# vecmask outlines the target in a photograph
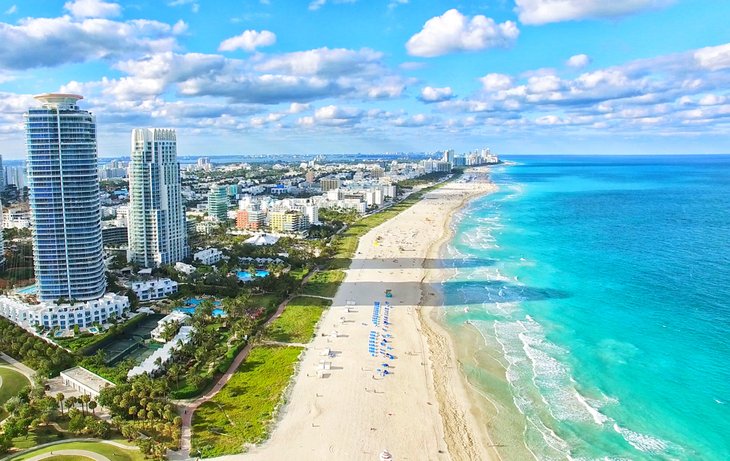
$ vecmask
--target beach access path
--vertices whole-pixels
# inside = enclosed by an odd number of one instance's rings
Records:
[[[427,274],[426,256],[433,245],[442,240],[450,215],[470,198],[494,190],[486,180],[473,182],[465,179],[448,183],[426,194],[422,200],[393,218],[371,230],[361,238],[352,262],[330,308],[324,314],[315,337],[305,351],[277,424],[269,440],[245,453],[217,458],[221,460],[375,460],[383,450],[388,450],[396,460],[494,459],[469,413],[469,402],[463,389],[446,398],[434,387],[434,369],[455,368],[454,361],[434,363],[418,312],[424,290],[430,289],[423,282]],[[373,326],[373,303],[381,302],[381,314],[385,301],[391,302],[388,346],[392,347],[393,360],[370,356],[369,339],[372,331],[383,333],[382,322]],[[383,376],[377,371],[386,369],[382,363],[388,363],[389,375]],[[458,408],[442,408],[444,401]],[[387,289],[392,290],[392,298],[384,297]],[[464,386],[460,380],[449,387]],[[476,434],[466,437],[459,435],[465,432]]]
[[[194,413],[199,406],[213,398],[225,385],[248,356],[252,348],[255,344],[249,341],[234,359],[229,367],[213,384],[206,393],[196,399],[176,401],[178,408],[178,412],[182,418],[180,451],[171,451],[167,454],[170,460],[181,460],[190,459],[192,431],[192,421]],[[262,331],[282,314],[284,310],[290,301],[300,295],[295,292],[288,296],[284,301],[279,304],[275,313],[264,322],[260,329]],[[301,282],[306,283],[318,270],[312,270]]]

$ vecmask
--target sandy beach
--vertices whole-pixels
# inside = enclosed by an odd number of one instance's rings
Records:
[[[375,460],[383,450],[388,450],[395,460],[499,460],[483,424],[478,424],[457,366],[451,341],[431,318],[431,310],[442,303],[433,285],[449,275],[440,268],[439,249],[448,236],[451,215],[470,199],[494,190],[481,169],[474,169],[459,179],[429,193],[417,204],[369,232],[361,239],[352,263],[330,309],[323,316],[315,338],[308,346],[269,440],[244,454],[218,458],[234,460],[293,460],[326,459]],[[392,298],[386,298],[385,292],[392,289]],[[380,302],[380,310],[374,310],[374,302]]]

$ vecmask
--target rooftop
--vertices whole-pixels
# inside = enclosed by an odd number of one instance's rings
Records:
[[[96,392],[100,392],[104,388],[110,386],[115,386],[113,383],[90,371],[82,367],[77,366],[63,371],[60,373],[88,387]]]

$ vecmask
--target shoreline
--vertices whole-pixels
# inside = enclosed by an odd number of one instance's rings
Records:
[[[229,460],[252,459],[376,459],[381,450],[389,450],[395,459],[451,459],[500,460],[499,454],[488,448],[492,441],[475,418],[457,366],[451,366],[448,380],[441,379],[441,364],[456,363],[455,351],[447,336],[422,318],[436,306],[442,306],[442,300],[431,297],[430,271],[439,257],[435,252],[449,238],[452,215],[472,199],[495,190],[495,186],[484,179],[478,180],[472,172],[482,173],[489,170],[475,168],[464,176],[428,193],[412,206],[361,236],[351,264],[330,308],[323,315],[314,338],[304,351],[268,440],[244,453],[216,458]],[[368,351],[368,337],[373,334],[386,339],[394,360],[372,356]],[[391,302],[389,325],[371,322],[374,301]],[[455,393],[445,392],[443,386],[462,389]],[[382,296],[386,289],[392,289],[392,300]]]
[[[436,391],[450,455],[455,459],[482,460],[503,460],[493,440],[485,425],[479,423],[480,408],[476,406],[468,380],[462,369],[453,337],[438,320],[439,306],[443,309],[445,298],[441,284],[453,276],[456,270],[435,264],[431,267],[425,267],[426,271],[423,282],[421,307],[418,318],[429,345],[432,380]],[[491,188],[466,195],[457,206],[452,208],[442,223],[441,237],[429,246],[425,261],[439,261],[443,258],[444,248],[455,235],[453,226],[454,216],[466,208],[472,201],[496,191],[496,187],[489,181]],[[486,173],[481,169],[472,169],[473,172]]]

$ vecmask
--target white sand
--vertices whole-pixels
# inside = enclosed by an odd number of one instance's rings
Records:
[[[424,260],[426,256],[437,258],[437,250],[447,235],[450,215],[470,198],[493,190],[493,186],[482,177],[451,183],[426,195],[421,201],[392,219],[372,230],[360,240],[357,252],[331,308],[324,314],[316,337],[306,350],[277,425],[268,441],[244,454],[219,458],[234,460],[376,460],[381,450],[388,449],[395,460],[499,459],[490,448],[488,435],[471,414],[463,380],[458,372],[450,341],[428,316],[420,314],[420,303],[440,303],[432,288],[424,280],[442,280],[446,272],[434,268],[434,260]],[[371,322],[374,301],[391,302],[390,319],[394,360],[372,357],[368,351],[368,338],[371,330],[384,331]],[[331,363],[331,369],[322,377],[316,377],[321,359]],[[389,362],[391,374],[383,378],[375,372]],[[393,298],[387,300],[383,294],[387,288],[393,289]],[[331,359],[321,354],[327,347],[335,354]]]

